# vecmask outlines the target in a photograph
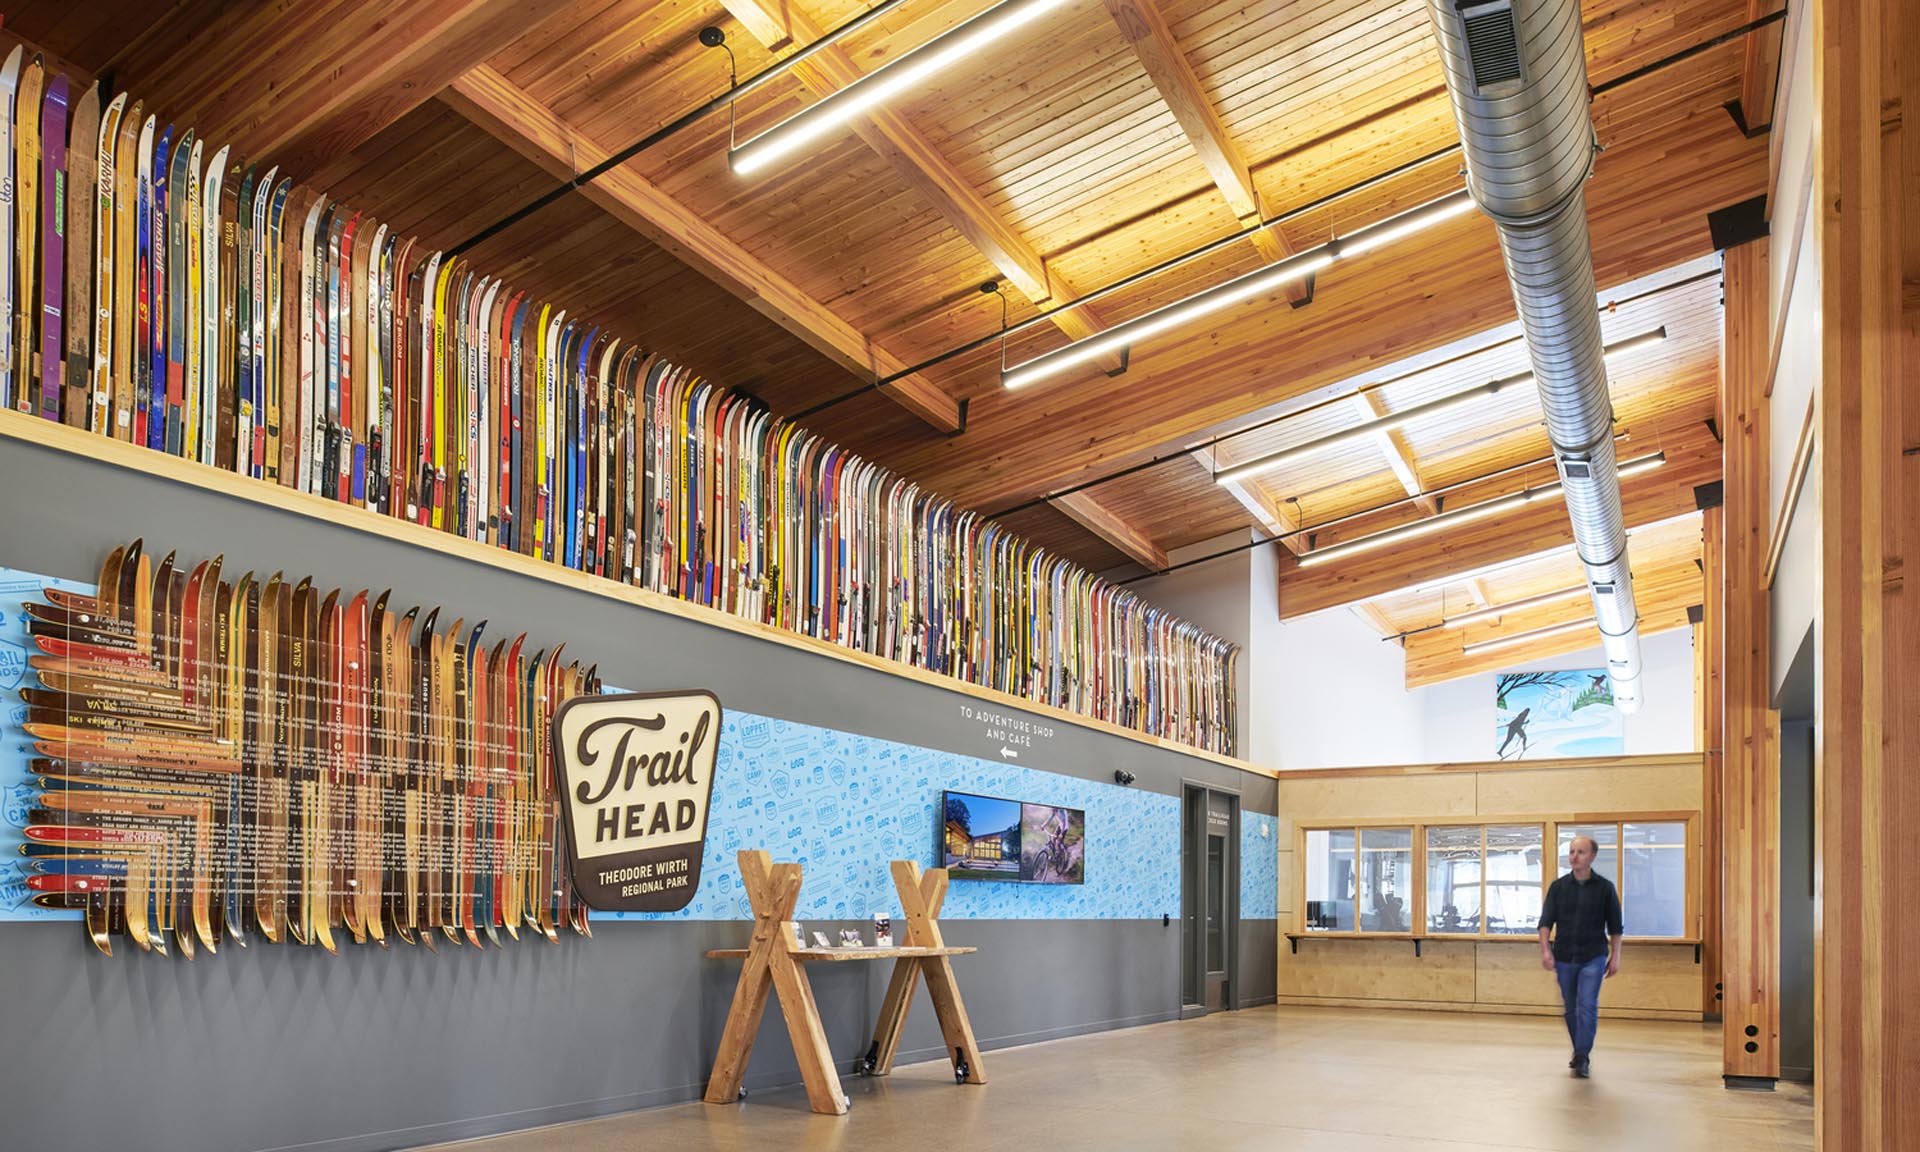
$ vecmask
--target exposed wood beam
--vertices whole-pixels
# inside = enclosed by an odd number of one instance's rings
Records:
[[[1364,602],[1352,606],[1354,612],[1369,624],[1383,638],[1393,638],[1398,636],[1398,630],[1387,615],[1383,607],[1375,602]],[[1405,639],[1395,641],[1405,648]]]
[[[1426,485],[1420,474],[1410,446],[1399,428],[1374,432],[1373,438],[1386,462],[1409,496],[1414,497],[1416,506],[1427,515],[1438,514],[1439,505],[1435,498],[1426,494]],[[1375,420],[1390,414],[1384,402],[1372,390],[1354,393],[1354,406],[1364,420]]]
[[[1411,251],[1343,262],[1321,277],[1314,308],[1250,308],[1220,314],[1199,326],[1135,345],[1127,389],[1115,390],[1104,379],[1049,386],[1044,421],[1025,393],[983,392],[969,406],[969,435],[954,443],[898,445],[889,462],[909,473],[938,478],[943,492],[980,507],[1015,503],[1079,482],[1128,462],[1190,446],[1213,431],[1244,425],[1249,417],[1331,392],[1366,371],[1449,345],[1513,321],[1514,307],[1493,227],[1480,213],[1469,213],[1431,229]],[[1743,139],[1720,114],[1677,120],[1657,138],[1631,138],[1612,145],[1587,186],[1597,282],[1603,292],[1712,251],[1703,221],[1708,210],[1765,190],[1766,139]],[[1657,171],[1663,195],[1647,197],[1647,180]],[[1017,456],[1003,447],[1018,440]]]
[[[1152,572],[1163,572],[1169,564],[1166,552],[1135,526],[1115,514],[1085,490],[1052,498],[1051,504],[1070,518],[1138,564]]]
[[[1268,533],[1277,536],[1287,536],[1298,529],[1299,521],[1295,515],[1275,502],[1265,491],[1241,482],[1231,482],[1221,486],[1239,502]],[[1214,449],[1200,448],[1192,451],[1193,458],[1211,475],[1226,466]],[[1304,541],[1297,539],[1282,540],[1282,546],[1296,554],[1305,548]]]
[[[1210,98],[1153,0],[1106,0],[1107,8],[1234,214],[1246,226],[1266,218],[1266,207],[1252,177],[1248,163],[1220,119]],[[1284,258],[1293,251],[1278,228],[1256,230],[1249,239],[1264,259],[1273,262]],[[1287,286],[1287,296],[1299,304],[1311,298],[1311,281],[1298,281]]]
[[[943,215],[952,227],[1033,303],[1075,298],[1080,293],[1025,240],[1017,234],[918,129],[897,112],[883,105],[867,111],[851,125],[853,131]],[[771,51],[812,43],[824,34],[810,17],[785,0],[723,0],[724,6],[743,27]],[[824,97],[843,88],[865,75],[847,51],[835,43],[794,67],[791,73],[813,94]],[[1056,314],[1051,322],[1071,339],[1082,339],[1101,331],[1105,325],[1091,305]],[[1123,363],[1117,354],[1096,361],[1105,372],[1117,372]]]
[[[1785,26],[1785,22],[1743,38],[1739,101],[1742,117],[1749,131],[1771,126],[1781,49],[1784,43]],[[1782,7],[1785,0],[1747,0],[1747,22],[1763,18]]]
[[[1485,583],[1484,578],[1476,577],[1465,582],[1465,586],[1474,598],[1474,605],[1475,609],[1490,607],[1494,601]]]
[[[1771,708],[1773,677],[1770,595],[1765,577],[1771,512],[1769,402],[1766,395],[1769,327],[1769,244],[1754,240],[1727,249],[1724,259],[1723,409],[1726,415],[1724,509],[1721,560],[1725,591],[1723,633],[1724,752],[1720,793],[1722,882],[1721,964],[1724,1076],[1773,1080],[1781,1074],[1781,939],[1776,914],[1781,898],[1781,769],[1778,713]]]
[[[1280,567],[1280,615],[1286,619],[1395,592],[1418,584],[1531,556],[1571,541],[1571,529],[1563,502],[1541,499],[1505,513],[1457,525],[1454,529],[1351,555],[1343,560],[1303,568],[1293,558],[1283,558]],[[1668,519],[1694,510],[1693,487],[1720,478],[1719,446],[1702,430],[1694,442],[1668,445],[1666,466],[1621,481],[1628,528]]]
[[[1814,784],[1816,873],[1820,887],[1815,907],[1815,1142],[1825,1150],[1911,1146],[1920,1130],[1920,1069],[1913,1057],[1913,1038],[1920,1033],[1920,1003],[1914,996],[1920,922],[1898,910],[1920,881],[1920,823],[1920,695],[1920,587],[1907,583],[1920,548],[1920,398],[1914,377],[1920,366],[1920,180],[1920,126],[1905,121],[1920,104],[1920,13],[1910,4],[1873,0],[1863,4],[1812,4],[1802,9],[1812,22],[1812,76],[1794,78],[1816,101],[1816,238],[1819,333],[1817,504],[1819,553]],[[1734,573],[1729,570],[1728,644],[1731,650]],[[1726,738],[1731,762],[1735,732],[1730,710]],[[1731,874],[1725,908],[1735,900]]]
[[[619,166],[579,190],[590,200],[766,316],[841,367],[863,377],[892,374],[905,367],[904,362],[866,338],[852,326],[627,166]],[[487,65],[460,76],[442,97],[448,105],[553,175],[567,177],[601,162],[609,153]],[[884,393],[938,430],[951,433],[961,428],[958,402],[918,374],[889,385]]]
[[[402,5],[369,5],[331,0],[319,3],[204,6],[207,15],[160,19],[113,62],[112,72],[181,124],[192,123],[204,138],[231,142],[237,151],[280,166],[282,172],[324,186],[342,157],[440,92],[461,75],[567,8],[570,0],[526,0],[508,5],[492,0],[422,0]]]
[[[1490,650],[1464,654],[1457,645],[1436,655],[1428,652],[1418,637],[1407,637],[1406,687],[1410,689],[1495,671],[1534,661],[1549,659],[1598,647],[1600,640],[1597,628],[1561,633]],[[1640,629],[1642,637],[1688,628],[1687,603],[1649,603],[1641,612]],[[1525,628],[1507,629],[1509,635],[1591,617],[1591,605],[1576,603],[1571,610],[1562,605],[1553,618],[1543,618]]]
[[[1591,600],[1584,595],[1526,607],[1517,607],[1501,616],[1460,626],[1427,629],[1407,635],[1405,683],[1409,689],[1587,649],[1600,643],[1596,629],[1577,630],[1487,650],[1467,652],[1467,646],[1592,618]],[[1702,602],[1705,578],[1696,562],[1701,552],[1698,547],[1636,559],[1633,566],[1636,599],[1643,635],[1688,627],[1687,609]]]

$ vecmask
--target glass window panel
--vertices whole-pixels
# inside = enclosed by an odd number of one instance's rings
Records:
[[[1358,898],[1360,930],[1372,932],[1410,932],[1412,928],[1412,828],[1369,828],[1360,830],[1360,864]]]
[[[1685,823],[1680,822],[1628,823],[1623,826],[1624,862],[1622,892],[1623,921],[1626,932],[1630,936],[1679,937],[1686,936],[1686,860]]]
[[[1428,827],[1427,832],[1427,886],[1426,905],[1429,932],[1440,934],[1476,934],[1480,931],[1482,866],[1481,829],[1478,825],[1457,827]]]
[[[1618,889],[1621,876],[1619,857],[1619,825],[1615,823],[1596,824],[1561,824],[1557,826],[1557,865],[1554,875],[1558,876],[1572,871],[1566,855],[1572,840],[1577,836],[1589,836],[1596,842],[1597,851],[1592,870],[1615,882]]]
[[[1525,935],[1536,932],[1543,894],[1542,881],[1543,825],[1497,825],[1486,827],[1485,884],[1486,932],[1490,934]]]
[[[1306,835],[1305,923],[1308,931],[1353,931],[1353,900],[1355,869],[1355,833],[1352,829],[1309,830]]]

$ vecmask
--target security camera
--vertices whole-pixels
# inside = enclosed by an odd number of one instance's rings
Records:
[[[1133,784],[1136,778],[1134,773],[1121,769],[1116,769],[1114,773],[1114,778],[1116,783],[1123,786],[1127,786]]]

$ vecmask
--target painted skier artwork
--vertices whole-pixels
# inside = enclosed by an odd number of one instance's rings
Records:
[[[1505,760],[1624,755],[1624,715],[1615,705],[1605,669],[1571,670],[1504,673],[1497,676],[1494,743],[1496,759]]]

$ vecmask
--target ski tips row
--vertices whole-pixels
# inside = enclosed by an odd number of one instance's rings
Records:
[[[869,462],[551,302],[539,300],[283,174],[165,123],[128,94],[71,85],[16,49],[0,70],[0,159],[17,193],[0,211],[0,404],[54,421],[886,657],[1209,751],[1234,751],[1233,646]]]

